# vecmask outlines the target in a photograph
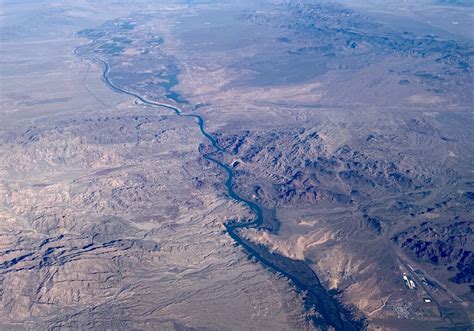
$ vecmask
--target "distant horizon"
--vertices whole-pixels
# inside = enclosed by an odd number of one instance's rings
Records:
[[[473,109],[474,0],[379,1],[191,0],[0,1],[0,330],[346,330],[471,329],[473,324],[474,258],[474,177]]]

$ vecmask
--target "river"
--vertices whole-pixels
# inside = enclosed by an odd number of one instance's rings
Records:
[[[264,218],[264,209],[257,203],[246,199],[237,194],[233,187],[234,172],[232,168],[217,159],[218,154],[225,152],[218,142],[205,128],[205,122],[202,116],[193,114],[186,114],[178,107],[170,104],[151,101],[132,91],[127,90],[114,84],[109,77],[110,67],[105,60],[93,57],[86,56],[79,53],[80,46],[73,50],[75,54],[90,61],[100,63],[103,68],[102,78],[109,88],[116,92],[131,96],[148,105],[168,109],[178,116],[194,118],[202,135],[211,145],[214,150],[203,155],[204,158],[213,163],[227,174],[226,185],[228,197],[248,207],[254,215],[254,219],[243,222],[230,220],[224,224],[228,235],[250,255],[271,271],[285,276],[297,289],[300,293],[304,293],[306,310],[311,310],[315,307],[320,316],[310,315],[310,319],[317,328],[326,329],[332,327],[337,330],[358,330],[363,328],[364,322],[354,320],[351,313],[342,307],[332,295],[327,292],[310,266],[304,261],[293,260],[277,254],[269,252],[264,246],[252,243],[239,234],[239,229],[261,228]]]

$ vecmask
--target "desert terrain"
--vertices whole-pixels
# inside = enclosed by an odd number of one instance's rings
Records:
[[[473,325],[474,257],[474,175],[473,40],[472,29],[474,9],[469,1],[420,1],[409,3],[366,1],[140,1],[4,1],[1,25],[0,180],[0,329],[218,330],[407,330],[432,329],[471,330]]]

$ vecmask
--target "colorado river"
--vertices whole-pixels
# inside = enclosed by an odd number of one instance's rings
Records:
[[[136,93],[125,89],[113,83],[109,76],[110,68],[108,63],[101,59],[81,55],[78,51],[79,47],[74,50],[75,55],[81,56],[90,61],[100,62],[103,67],[102,77],[107,86],[117,93],[126,94],[135,98],[146,105],[168,109],[178,116],[194,118],[202,135],[212,146],[214,150],[202,156],[227,173],[226,185],[228,196],[232,199],[247,206],[254,215],[253,220],[242,222],[231,220],[224,224],[228,235],[250,255],[271,271],[283,275],[301,292],[305,294],[305,305],[308,310],[315,307],[321,317],[310,317],[315,326],[325,329],[331,326],[338,330],[358,330],[364,326],[361,322],[354,321],[350,313],[341,307],[337,302],[324,288],[313,271],[306,262],[293,260],[268,251],[264,246],[252,243],[239,234],[239,229],[261,228],[264,220],[264,209],[258,204],[242,197],[236,193],[233,187],[234,172],[232,168],[217,159],[217,155],[225,151],[213,136],[206,131],[203,117],[193,114],[184,114],[181,109],[170,104],[150,101]]]

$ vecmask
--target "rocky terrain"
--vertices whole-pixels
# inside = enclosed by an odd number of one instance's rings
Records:
[[[274,323],[275,328],[284,327],[286,315],[295,313],[282,299],[280,290],[273,296],[268,293],[287,287],[285,281],[263,273],[259,266],[246,260],[242,254],[235,250],[230,239],[222,235],[222,224],[229,212],[244,216],[246,211],[216,194],[213,183],[220,175],[203,176],[195,142],[199,137],[190,120],[172,120],[154,110],[138,107],[130,100],[97,114],[43,121],[4,136],[1,145],[7,156],[2,158],[2,171],[7,174],[2,183],[1,307],[3,328],[28,325],[35,329],[89,328],[142,329],[152,326],[162,329],[170,329],[201,326],[223,328],[234,315],[236,328],[247,328],[246,321],[254,325]],[[211,322],[211,315],[220,306],[229,306],[228,319]],[[297,301],[297,297],[286,288],[287,294]],[[265,311],[267,305],[272,305],[272,312]],[[241,301],[237,308],[229,304]],[[242,317],[255,314],[250,320]],[[236,296],[235,288],[241,293]]]
[[[424,262],[444,266],[449,265],[447,271],[453,271],[454,269],[457,274],[448,280],[457,283],[465,283],[472,284],[474,277],[474,262],[471,238],[473,234],[473,224],[469,221],[458,221],[451,224],[442,225],[432,222],[424,222],[417,226],[410,227],[391,238],[403,249],[415,258]]]
[[[399,7],[388,1],[384,12],[370,0],[355,4],[350,2],[289,1],[180,1],[120,3],[107,1],[34,5],[28,1],[6,4],[9,17],[3,24],[0,124],[0,329],[143,329],[198,330],[391,329],[471,329],[473,319],[473,194],[472,89],[473,43],[465,26],[441,29],[443,17],[455,17],[458,7],[473,12],[464,2],[421,1]],[[405,13],[408,8],[414,12],[427,8],[421,17],[434,17],[440,7],[446,15],[428,22]],[[262,224],[252,225],[254,219],[262,210]],[[45,21],[34,15],[37,10],[50,18]],[[230,232],[229,224],[242,224]]]
[[[81,329],[155,329],[166,330],[270,328],[284,330],[297,328],[309,329],[301,297],[286,280],[268,272],[260,265],[251,260],[225,235],[223,224],[231,217],[237,219],[248,216],[249,211],[226,198],[219,189],[223,174],[202,160],[198,149],[202,138],[193,120],[174,116],[169,110],[136,104],[134,99],[114,92],[101,82],[102,67],[77,56],[72,51],[84,41],[71,34],[68,39],[27,41],[2,44],[2,57],[9,66],[2,67],[2,103],[0,141],[0,221],[0,330]],[[84,25],[76,24],[73,33],[84,29]]]
[[[230,160],[239,176],[236,181],[237,188],[269,209],[275,209],[280,226],[276,234],[263,231],[249,233],[250,237],[291,258],[313,262],[315,267],[327,282],[328,287],[338,289],[345,300],[354,302],[359,309],[374,317],[391,316],[392,312],[380,309],[387,306],[389,301],[405,300],[408,292],[400,289],[400,278],[389,276],[394,272],[402,275],[399,258],[393,252],[391,242],[398,244],[405,254],[429,268],[435,265],[435,275],[442,275],[450,288],[455,289],[457,284],[471,284],[472,203],[466,197],[468,186],[469,172],[463,174],[452,171],[448,178],[438,171],[443,165],[433,161],[423,167],[413,161],[414,155],[405,154],[410,141],[416,144],[417,156],[429,155],[432,143],[419,145],[419,138],[407,139],[401,149],[383,148],[385,139],[373,133],[373,128],[363,128],[364,118],[358,124],[354,121],[338,123],[333,129],[325,120],[323,125],[315,123],[307,127],[280,132],[276,129],[263,132],[245,132],[238,136],[225,136]],[[378,140],[378,144],[370,148],[371,144],[357,141],[339,141],[337,147],[331,144],[331,135],[347,134],[354,130],[368,141]],[[442,148],[437,144],[439,159],[449,163],[451,159],[442,157]],[[432,313],[420,311],[417,316],[426,316]],[[380,275],[380,270],[387,270],[386,277]],[[469,287],[456,291],[469,292]],[[390,130],[385,127],[385,133],[390,136]],[[400,132],[401,128],[397,127],[393,132]],[[455,194],[446,187],[453,187]],[[278,143],[270,145],[269,141]]]
[[[369,326],[395,328],[469,327],[472,319],[472,288],[470,255],[472,251],[472,201],[470,197],[472,177],[472,145],[468,134],[472,125],[472,41],[417,26],[402,16],[388,19],[393,27],[349,8],[327,3],[298,2],[277,4],[272,11],[260,9],[234,17],[242,32],[252,25],[271,31],[250,37],[245,34],[230,45],[213,43],[212,49],[194,40],[194,50],[169,47],[177,60],[187,63],[181,86],[182,92],[192,104],[207,102],[199,111],[209,119],[225,152],[223,159],[234,168],[236,190],[264,206],[268,215],[264,229],[241,231],[252,241],[266,245],[273,252],[308,263],[348,308],[369,318]],[[174,35],[195,40],[202,32],[176,26]],[[403,275],[415,279],[416,291],[405,285]],[[206,64],[205,57],[218,59]],[[255,47],[248,39],[266,48]],[[211,24],[221,25],[216,18]]]

